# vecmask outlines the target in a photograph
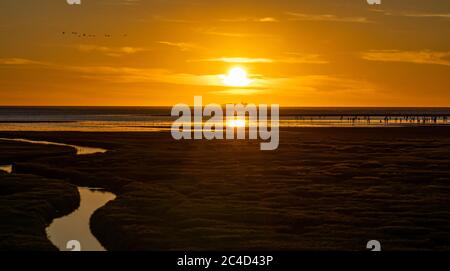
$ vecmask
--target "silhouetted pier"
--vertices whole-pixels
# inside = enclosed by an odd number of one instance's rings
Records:
[[[290,117],[296,120],[319,120],[334,119],[343,122],[347,122],[354,123],[358,122],[375,123],[383,123],[387,124],[391,123],[398,124],[448,124],[448,120],[450,116],[450,108],[427,108],[423,109],[419,108],[415,109],[388,109],[384,110],[380,108],[372,109],[359,109],[351,108],[347,109],[325,108],[319,109],[309,108],[305,109],[293,108],[282,108],[279,114],[283,117]]]

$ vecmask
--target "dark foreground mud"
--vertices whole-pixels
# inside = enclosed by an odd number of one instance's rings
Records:
[[[69,153],[25,160],[15,164],[16,172],[67,180],[77,185],[102,187],[117,194],[117,198],[95,212],[91,220],[91,230],[108,250],[218,250],[222,249],[319,250],[364,250],[368,240],[375,239],[381,242],[384,250],[450,250],[450,129],[445,127],[410,128],[305,128],[282,130],[280,137],[280,148],[272,152],[260,152],[259,142],[237,141],[175,141],[166,133],[2,133],[0,136],[22,136],[30,139],[54,141],[109,149],[108,153],[77,157]],[[16,226],[22,223],[18,219],[13,219]],[[9,227],[0,234],[8,234]]]

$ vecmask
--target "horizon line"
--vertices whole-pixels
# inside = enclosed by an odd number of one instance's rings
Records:
[[[5,108],[10,107],[10,108],[17,107],[70,107],[74,108],[77,107],[82,108],[82,107],[86,108],[93,107],[105,107],[103,108],[112,107],[124,108],[126,107],[131,108],[135,107],[136,108],[143,107],[152,108],[150,107],[157,108],[169,108],[175,105],[0,105],[0,109],[1,107]],[[280,108],[446,108],[450,109],[450,105],[446,106],[305,106],[299,105],[281,106],[280,104]],[[223,106],[229,104],[233,104],[231,103],[219,104]],[[253,104],[251,103],[236,103],[239,104]],[[189,105],[190,107],[194,107],[194,105]],[[259,105],[258,103],[253,105]]]

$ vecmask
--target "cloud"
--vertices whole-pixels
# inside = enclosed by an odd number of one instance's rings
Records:
[[[448,12],[447,14],[441,13],[443,14],[437,13],[406,13],[402,15],[408,17],[425,18],[435,18],[450,19],[450,15]]]
[[[410,12],[398,12],[390,11],[375,9],[371,9],[372,12],[374,12],[382,14],[387,16],[391,16],[410,17],[417,18],[446,19],[450,19],[450,13],[430,13]]]
[[[274,61],[273,59],[263,58],[253,58],[233,57],[221,57],[219,58],[211,58],[203,59],[187,60],[190,62],[215,62],[234,63],[273,63]]]
[[[159,83],[179,85],[218,87],[225,88],[224,90],[217,90],[223,94],[238,94],[247,95],[259,92],[286,91],[290,93],[309,93],[313,94],[319,92],[353,93],[356,94],[372,92],[376,90],[375,86],[369,82],[361,80],[345,78],[337,76],[327,75],[311,75],[287,77],[285,78],[264,76],[253,74],[249,75],[251,82],[248,87],[238,88],[229,88],[225,87],[221,74],[200,74],[178,73],[163,69],[126,67],[120,66],[76,66],[56,64],[45,64],[47,68],[58,70],[66,71],[75,76],[82,78],[109,83]],[[0,59],[0,63],[23,64],[43,63],[31,60],[24,61]]]
[[[103,3],[107,5],[122,6],[135,6],[139,4],[140,4],[140,0],[108,0],[110,1]]]
[[[79,45],[75,45],[75,48],[83,52],[99,52],[112,57],[119,57],[125,55],[135,54],[142,51],[144,51],[147,49],[142,48],[127,46],[120,47],[116,47],[112,48],[112,47],[93,45],[85,44],[81,44]]]
[[[139,0],[123,0],[123,4],[126,5],[135,5],[139,3],[141,1]]]
[[[240,64],[249,63],[274,63],[297,64],[327,64],[328,62],[322,59],[320,55],[314,54],[309,54],[303,55],[299,54],[293,57],[281,58],[256,58],[234,57],[228,57],[210,58],[204,59],[190,60],[188,61],[195,62],[214,62],[235,63],[242,63]]]
[[[276,18],[272,17],[263,17],[265,18],[260,18],[255,21],[259,22],[278,22],[278,20]]]
[[[143,68],[122,67],[110,66],[62,66],[58,68],[69,71],[72,74],[77,74],[83,78],[111,83],[159,83],[179,85],[221,87],[225,87],[223,80],[223,74],[202,74],[176,73],[165,69]],[[244,87],[241,89],[261,89],[265,88],[266,82],[261,76],[255,75],[249,75],[251,83],[248,87]]]
[[[22,58],[0,58],[0,64],[5,65],[47,65],[47,63],[33,60]]]
[[[199,32],[204,34],[206,35],[221,36],[237,38],[256,37],[273,37],[273,35],[269,34],[254,33],[234,32],[230,32],[218,30],[215,28],[211,28],[207,29],[198,29]]]
[[[259,93],[263,92],[267,92],[265,90],[248,88],[229,88],[229,89],[213,91],[209,93],[212,93],[220,95],[250,95]]]
[[[249,37],[254,36],[254,34],[246,33],[227,32],[222,31],[210,30],[208,30],[203,32],[203,33],[209,35],[221,36],[232,37],[236,37],[240,38],[245,37]]]
[[[156,15],[152,17],[153,20],[162,22],[171,23],[179,23],[184,24],[197,23],[198,21],[187,19],[169,18],[162,16]],[[147,21],[145,20],[144,20],[142,21]]]
[[[307,14],[301,13],[287,12],[286,14],[292,17],[288,20],[295,21],[314,21],[335,22],[340,22],[361,23],[372,23],[365,17],[340,17],[335,15],[327,14]]]
[[[450,52],[442,52],[426,50],[420,51],[411,51],[389,50],[372,50],[361,54],[361,57],[366,60],[372,61],[393,62],[399,62],[421,64],[432,64],[439,65],[450,66]]]
[[[74,72],[80,73],[82,77],[97,80],[116,83],[146,83],[155,82],[171,84],[204,86],[223,86],[222,81],[218,75],[200,75],[184,73],[174,73],[168,70],[162,69],[154,69],[108,66],[65,66],[60,68]]]
[[[275,89],[288,90],[294,93],[299,92],[305,93],[306,92],[314,93],[321,92],[357,93],[371,93],[376,92],[377,88],[375,85],[370,82],[364,80],[354,79],[339,76],[327,75],[306,75],[304,76],[298,76],[287,78],[273,78],[264,82],[265,87],[271,89]]]
[[[197,45],[192,43],[180,42],[159,41],[157,43],[173,47],[175,47],[182,51],[191,51],[195,49],[199,49],[201,47]]]
[[[241,18],[223,19],[218,20],[221,22],[232,22],[230,23],[237,22],[253,22],[268,23],[272,23],[279,22],[278,19],[277,19],[273,17],[259,17],[261,18],[253,17],[241,17]]]
[[[0,65],[37,65],[41,68],[44,67],[48,69],[71,72],[70,74],[78,77],[112,83],[150,83],[154,82],[161,83],[181,85],[208,86],[224,86],[223,82],[222,75],[216,74],[209,75],[182,73],[175,73],[169,70],[164,69],[146,68],[139,68],[119,66],[82,66],[59,64],[57,63],[43,62],[20,58],[0,58]]]
[[[291,57],[287,57],[280,59],[279,58],[279,62],[286,63],[293,63],[312,64],[326,64],[330,63],[328,61],[323,59],[321,55],[317,54],[306,54],[293,52],[289,52],[285,54],[290,56]]]

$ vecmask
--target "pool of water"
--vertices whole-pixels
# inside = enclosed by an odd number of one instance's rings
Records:
[[[52,243],[62,251],[68,251],[67,243],[73,240],[78,241],[81,246],[81,250],[88,251],[104,251],[105,249],[98,241],[91,232],[90,227],[90,218],[95,211],[116,197],[113,193],[107,192],[101,189],[95,189],[82,187],[78,187],[80,195],[80,204],[79,208],[70,214],[53,220],[51,224],[46,228],[47,236]],[[87,155],[99,153],[105,153],[107,149],[80,146],[55,142],[31,140],[19,138],[0,138],[0,140],[37,144],[71,147],[75,149],[77,155]],[[12,165],[1,165],[0,170],[8,173],[12,173]]]
[[[80,198],[81,198],[80,206],[77,210],[66,216],[53,220],[49,227],[46,230],[49,240],[62,251],[67,251],[67,243],[72,240],[76,240],[80,243],[82,251],[105,251],[104,247],[99,243],[95,236],[91,233],[90,226],[90,218],[95,211],[96,210],[117,197],[113,194],[102,190],[79,187]]]
[[[7,173],[12,173],[12,165],[0,165],[0,171],[3,171]]]
[[[80,155],[85,155],[99,153],[104,153],[107,151],[106,149],[90,147],[85,147],[74,145],[62,143],[53,142],[45,141],[40,141],[32,140],[17,138],[0,138],[0,140],[6,141],[23,142],[23,143],[40,144],[46,145],[61,146],[70,147],[75,149],[77,153],[75,154]]]

